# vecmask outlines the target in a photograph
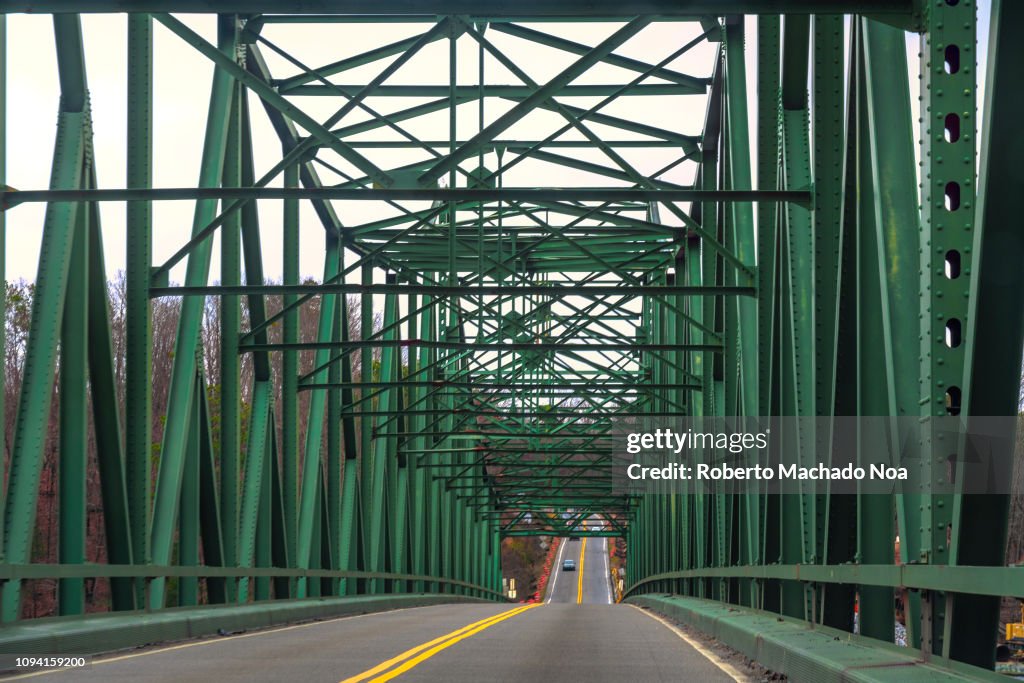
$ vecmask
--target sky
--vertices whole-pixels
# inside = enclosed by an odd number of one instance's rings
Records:
[[[48,186],[59,93],[51,16],[8,14],[7,184],[18,189],[41,189]],[[154,187],[189,187],[197,182],[213,64],[162,26],[155,23]],[[125,187],[126,19],[124,15],[83,15],[83,33],[93,114],[95,156],[100,187]],[[322,26],[267,26],[264,35],[312,67],[426,31],[429,24]],[[705,114],[704,97],[683,96],[664,98],[631,98],[612,104],[607,112],[686,133],[700,134]],[[34,280],[43,221],[44,204],[18,206],[7,214],[6,279]],[[697,24],[664,23],[650,26],[615,52],[655,63],[701,32]],[[154,205],[154,264],[160,264],[188,240],[192,221],[191,202],[165,202]],[[543,83],[578,57],[525,43],[490,31],[486,35],[536,81]],[[446,84],[448,68],[448,43],[430,45],[392,78],[388,84]],[[505,178],[505,186],[616,185],[614,181],[545,165],[523,165]],[[300,203],[300,273],[319,279],[323,268],[323,231],[308,202]],[[281,201],[260,201],[265,275],[274,280],[281,278]],[[101,203],[106,265],[110,277],[125,266],[124,204]],[[257,177],[281,158],[280,146],[257,100],[252,99]],[[534,28],[594,46],[613,32],[617,24],[532,24]],[[502,138],[542,139],[563,122],[556,114],[537,113],[511,128]],[[716,47],[705,41],[670,67],[697,76],[710,76]],[[478,83],[477,45],[465,36],[459,40],[458,67],[460,85]],[[383,216],[370,202],[336,202],[335,207],[346,226]],[[410,125],[410,131],[427,140],[447,137],[447,113]],[[574,83],[624,83],[634,74],[602,64]],[[339,99],[306,97],[295,100],[316,119],[325,120],[340,104]],[[652,172],[674,158],[667,150],[654,150],[629,158],[642,171]],[[466,139],[478,130],[476,103],[459,106],[459,138]],[[748,92],[755,92],[756,23],[747,18]],[[912,105],[916,108],[918,35],[906,34]],[[213,15],[179,15],[180,19],[210,41],[216,40]],[[517,78],[488,56],[484,65],[488,83],[518,84]],[[365,83],[388,62],[378,62],[332,79],[345,84]],[[399,151],[374,152],[374,162],[383,167],[397,166],[423,155]],[[382,111],[394,111],[417,102],[400,98],[373,98],[368,103]],[[289,76],[297,70],[262,47],[274,76]],[[683,164],[664,178],[680,184],[692,183],[696,164]],[[979,3],[979,46],[987,45],[989,0]],[[511,104],[487,101],[487,120]],[[580,157],[610,165],[603,156],[581,151]],[[211,281],[217,281],[218,249],[214,247]],[[183,263],[171,271],[171,281],[183,280]],[[755,108],[751,107],[751,143],[756,144]],[[360,111],[342,121],[346,125],[369,117]],[[570,104],[587,108],[597,99],[582,98]],[[985,50],[980,48],[978,74],[984,76]],[[496,163],[491,154],[484,163],[493,168]],[[324,172],[326,183],[339,180]],[[979,83],[979,103],[983,97],[983,83]]]

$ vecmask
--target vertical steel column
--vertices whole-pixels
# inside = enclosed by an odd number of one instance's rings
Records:
[[[449,189],[457,186],[457,172],[458,126],[457,107],[458,55],[457,42],[459,35],[457,23],[451,22],[449,26],[449,90],[448,103],[449,125],[449,141],[447,182]],[[447,504],[441,503],[447,508],[449,523],[444,526],[449,539],[447,558],[449,563],[444,575],[455,578],[462,577],[460,558],[461,545],[460,526],[460,501],[456,492],[449,492]],[[448,202],[447,211],[448,245],[448,271],[447,285],[454,286],[458,285],[457,254],[457,224],[456,203]],[[457,297],[452,296],[448,312],[446,338],[456,336]],[[457,374],[450,358],[445,369],[447,379]],[[445,431],[454,432],[455,417],[448,417]],[[456,449],[461,443],[449,436],[449,446]],[[457,456],[445,454],[444,458],[447,464],[452,464]],[[453,473],[453,468],[445,467],[441,471],[446,478]],[[456,405],[457,397],[451,396],[451,406]],[[447,490],[450,480],[446,479],[444,485]],[[483,137],[483,130],[476,137]]]
[[[763,188],[779,187],[779,157],[781,94],[781,22],[779,16],[761,15],[758,19],[758,52],[757,83],[758,90],[757,185]],[[761,201],[757,207],[757,244],[758,328],[760,339],[758,347],[758,383],[757,416],[772,416],[772,372],[775,365],[776,347],[774,343],[777,325],[775,300],[776,253],[779,207],[776,203]],[[761,555],[753,561],[760,563],[776,561],[779,556],[779,496],[761,496],[759,503],[762,519],[761,529],[750,531],[761,535]],[[778,609],[779,589],[777,581],[759,582],[757,597],[752,600],[754,608]]]
[[[227,566],[235,566],[238,558],[238,493],[240,470],[241,431],[239,409],[241,404],[240,369],[238,342],[240,327],[240,296],[227,294],[220,298],[220,323],[221,329],[219,354],[220,374],[220,511],[224,561]],[[248,110],[243,101],[247,95],[241,84],[234,84],[231,110],[224,164],[223,185],[229,187],[242,186],[243,127],[242,116],[248,117]],[[221,263],[221,282],[226,286],[241,284],[241,233],[242,211],[233,211],[220,229]],[[236,578],[226,579],[225,590],[228,596],[236,593]],[[222,211],[228,202],[221,202]]]
[[[728,188],[733,189],[752,188],[745,57],[744,26],[741,19],[735,22],[727,21],[725,32],[725,109],[728,158]],[[742,414],[750,417],[758,415],[760,394],[759,343],[760,308],[766,303],[763,299],[747,297],[726,301],[726,315],[735,319],[738,369],[727,369],[729,379],[738,376],[738,393],[736,407],[727,402],[724,415]],[[736,284],[758,284],[757,270],[765,265],[757,258],[758,243],[755,237],[753,207],[748,203],[735,203],[730,207],[731,238],[736,255],[750,272],[737,271],[733,277]],[[749,493],[738,500],[743,525],[747,528],[741,554],[750,562],[761,562],[761,497]],[[750,600],[754,605],[759,602],[757,582],[749,582]],[[745,457],[757,459],[760,455],[755,451],[746,453]]]
[[[374,421],[369,476],[370,498],[365,522],[367,533],[367,570],[373,572],[383,572],[388,558],[388,548],[386,548],[388,516],[388,483],[390,433],[394,431],[389,415],[382,415]],[[397,294],[384,294],[385,300],[381,339],[392,340],[396,338],[394,327],[397,317]],[[381,348],[379,376],[382,383],[395,376],[397,349],[391,345]],[[387,411],[396,390],[385,388],[378,394],[378,408],[382,411]],[[370,579],[368,592],[374,593],[383,591],[384,585],[379,579]]]
[[[812,17],[813,58],[812,85],[813,172],[815,196],[813,217],[815,244],[815,334],[816,338],[815,415],[824,417],[836,414],[836,362],[839,307],[840,253],[842,214],[844,116],[843,77],[843,16],[817,16]],[[854,527],[854,499],[850,496],[826,496],[823,501],[824,527],[820,561],[829,564],[842,564],[853,560],[855,537],[849,530]],[[821,620],[825,625],[852,631],[854,587],[843,585],[821,586]],[[815,433],[815,452],[830,453],[832,443],[832,429],[822,428]]]
[[[319,558],[319,546],[314,550],[314,528],[320,514],[317,502],[322,481],[322,446],[326,401],[326,390],[319,389],[312,392],[309,401],[303,466],[297,523],[296,555],[292,562],[299,568],[309,568],[314,558]],[[330,342],[334,335],[335,298],[339,294],[324,294],[321,300],[317,332],[317,342]],[[336,277],[339,272],[339,252],[329,245],[325,252],[325,259],[323,281],[328,281]],[[328,361],[332,351],[328,348],[321,348],[316,351],[314,358],[314,368],[322,368]],[[304,597],[308,585],[306,579],[299,579],[297,597]],[[312,381],[323,383],[326,378],[326,370],[320,370],[312,377]]]
[[[153,507],[153,517],[150,537],[152,562],[161,565],[169,563],[171,555],[192,405],[196,399],[194,395],[197,352],[205,298],[201,296],[190,296],[183,299],[175,345],[175,355],[168,401],[168,409]],[[234,81],[225,70],[214,70],[198,187],[216,187],[222,179]],[[212,239],[206,238],[189,255],[185,280],[186,285],[201,286],[208,282]],[[236,59],[237,33],[233,16],[218,21],[218,48]],[[198,200],[195,207],[192,234],[196,234],[216,217],[217,200]],[[159,577],[151,583],[150,606],[160,608],[164,601],[165,579]]]
[[[399,449],[399,438],[393,434],[408,432],[408,420],[403,414],[405,403],[405,390],[399,386],[391,394],[389,403],[391,432],[386,439],[389,464],[388,488],[391,499],[389,500],[391,521],[389,529],[390,571],[397,573],[408,573],[408,557],[409,479],[410,470],[407,455]],[[381,367],[381,381],[400,384],[402,380],[403,359],[401,350],[396,350],[395,360],[388,376],[384,375],[385,367]],[[392,583],[392,592],[405,592],[408,587],[405,581],[397,580]],[[395,307],[395,325],[402,317],[402,299],[396,296]],[[388,283],[396,284],[399,280],[395,274],[388,274]],[[401,339],[401,325],[394,334]],[[414,353],[410,348],[409,355],[410,364]]]
[[[682,551],[680,569],[686,570],[695,568],[696,559],[694,550],[698,538],[696,514],[690,514],[696,509],[699,494],[696,486],[693,493],[689,493],[690,483],[684,480],[683,486],[681,530],[682,536]],[[699,381],[702,388],[699,393],[690,392],[688,405],[693,417],[702,417],[704,413],[704,394],[707,389],[705,381],[711,362],[710,354],[705,351],[691,351],[687,369]],[[691,237],[686,243],[685,260],[685,284],[699,286],[703,281],[702,264],[704,247],[702,241]],[[686,297],[690,316],[694,322],[689,331],[689,341],[696,345],[706,343],[710,335],[701,328],[709,328],[706,323],[704,297]],[[687,595],[693,595],[693,581],[687,579],[683,581],[682,592]],[[702,205],[702,227],[707,227],[703,222],[709,215],[707,207]],[[702,187],[708,183],[706,175],[702,175]],[[695,463],[699,452],[692,450]],[[715,149],[707,150],[707,155],[714,155]],[[707,172],[702,168],[702,174]]]
[[[237,537],[237,567],[252,567],[254,563],[260,499],[263,489],[264,462],[267,458],[269,413],[272,407],[271,382],[272,377],[269,353],[260,351],[253,354],[253,383],[245,458],[245,468],[240,479],[242,490],[238,508],[234,513],[234,520],[225,522],[225,526]],[[242,207],[242,241],[247,285],[264,285],[259,219],[255,204],[250,202]],[[243,186],[252,186],[255,182],[251,124],[247,98],[238,98],[241,111],[241,180]],[[265,301],[261,293],[248,296],[249,321],[255,330],[266,321]],[[249,598],[249,579],[243,576],[238,582],[233,600],[244,602]],[[266,330],[254,334],[255,343],[267,343]],[[233,512],[225,506],[226,516]]]
[[[59,503],[59,563],[64,564],[80,564],[86,562],[87,502],[86,484],[88,455],[87,380],[88,333],[87,329],[88,307],[88,213],[83,210],[76,217],[68,277],[68,289],[64,304],[60,343],[59,420],[60,434],[58,499]],[[80,579],[60,579],[58,590],[58,610],[61,615],[81,614],[85,607],[84,580]]]
[[[63,310],[77,217],[80,207],[77,202],[47,204],[29,331],[29,339],[14,438],[4,515],[4,558],[9,563],[30,562],[40,474],[51,404],[61,319],[55,312]],[[78,15],[54,15],[61,97],[50,185],[51,189],[78,189],[81,185],[85,160],[85,144],[89,118],[81,33]],[[8,581],[2,588],[2,620],[11,622],[19,617],[21,581]]]
[[[907,227],[917,223],[909,182],[913,180],[909,129],[910,115],[906,84],[900,86],[897,75],[877,76],[890,71],[904,57],[901,34],[866,20],[856,22],[851,63],[855,69],[856,96],[856,167],[858,195],[856,207],[857,315],[857,414],[863,416],[891,416],[915,411],[911,376],[898,372],[900,355],[908,352],[918,326],[911,316],[916,302],[914,267],[917,253]],[[858,534],[857,561],[867,564],[891,564],[894,560],[894,496],[887,494],[867,494],[861,491],[858,500]],[[893,639],[893,592],[891,588],[863,586],[859,588],[859,622],[862,635],[889,641]],[[859,450],[868,460],[893,448],[881,429],[862,427],[859,431]],[[891,84],[892,90],[881,90],[882,83]],[[913,365],[904,357],[904,367]]]
[[[772,15],[760,15],[758,19],[758,70],[757,74],[758,94],[758,129],[757,170],[758,186],[762,188],[774,188],[778,186],[779,164],[779,130],[781,53],[780,48],[780,17]],[[757,205],[758,251],[759,332],[762,338],[759,347],[758,416],[771,416],[771,375],[773,346],[770,342],[774,322],[773,293],[774,278],[777,204],[763,201]]]
[[[286,567],[291,566],[285,536],[284,513],[282,502],[282,481],[279,464],[280,460],[276,431],[272,423],[269,474],[270,478],[269,499],[265,504],[269,507],[270,527],[270,552],[271,558],[270,565],[278,567]],[[287,577],[274,577],[271,582],[275,599],[287,599],[295,596],[294,583]]]
[[[281,350],[281,370],[282,374],[281,397],[282,478],[284,518],[289,556],[292,562],[297,562],[299,461],[298,456],[299,441],[298,404],[298,351],[293,348]],[[299,204],[297,199],[284,199],[283,204],[283,282],[287,285],[294,285],[299,283]],[[298,295],[285,293],[282,297],[282,304],[285,310],[282,329],[282,341],[286,344],[296,344],[299,340],[299,308],[295,305]],[[284,169],[284,186],[290,188],[299,187],[299,169],[295,163]],[[325,296],[320,302],[322,308],[326,302]],[[291,150],[284,148],[282,154],[288,154]],[[295,566],[307,566],[301,563]]]
[[[342,552],[339,537],[342,521],[342,476],[343,448],[341,437],[342,420],[341,413],[341,393],[338,388],[328,389],[327,404],[327,451],[325,481],[326,490],[325,516],[328,521],[330,548],[330,562],[328,566],[333,569],[346,569],[341,565]],[[339,294],[334,297],[334,312],[331,338],[333,342],[341,342],[345,337],[344,331],[348,325],[344,294]],[[343,272],[343,248],[340,241],[336,236],[328,234],[326,238],[326,249],[334,254],[339,266],[339,272]],[[328,370],[328,382],[334,386],[342,380],[342,366],[348,364],[349,356],[333,363]],[[330,595],[340,595],[341,584],[339,580],[330,580]]]
[[[850,80],[856,83],[856,147],[857,199],[855,224],[857,288],[857,416],[885,416],[890,409],[887,383],[878,381],[877,369],[884,366],[885,333],[879,313],[882,297],[874,208],[875,188],[871,181],[870,148],[868,144],[870,131],[866,89],[868,77],[864,54],[863,25],[859,21],[854,24],[855,35],[850,65],[857,70]],[[893,509],[890,496],[858,494],[858,537],[857,560],[866,564],[892,564]],[[887,641],[893,637],[892,591],[882,587],[860,586],[858,593],[858,615],[860,634]],[[859,430],[859,453],[864,454],[884,446],[872,430]]]
[[[126,204],[125,399],[125,471],[132,544],[136,563],[146,563],[149,559],[150,479],[152,451],[151,341],[152,329],[149,289],[152,258],[152,207],[149,201],[133,201]],[[128,18],[127,139],[127,160],[126,185],[130,188],[149,188],[152,184],[152,85],[153,75],[152,52],[152,20],[148,14],[129,14]],[[136,603],[144,603],[144,581],[138,580],[135,587]]]
[[[264,473],[268,470],[263,462],[268,459],[269,439],[268,435],[271,409],[271,389],[269,380],[257,380],[254,384],[249,424],[241,506],[239,517],[238,567],[252,567],[255,560],[261,499],[264,491]],[[248,578],[244,578],[238,582],[238,602],[245,602],[248,597]]]
[[[868,249],[861,257],[878,265],[869,266],[871,279],[879,278],[881,283],[874,316],[881,319],[881,344],[862,353],[870,365],[863,370],[864,383],[878,384],[879,369],[883,372],[885,392],[864,386],[861,395],[878,394],[871,409],[865,415],[911,415],[918,411],[919,386],[913,375],[899,369],[915,366],[918,362],[914,349],[920,323],[913,317],[919,306],[918,242],[909,228],[919,225],[919,216],[914,196],[914,164],[909,93],[903,32],[897,29],[867,20],[861,20],[861,33],[867,127],[861,140],[870,170],[866,180],[875,190],[863,194],[874,203],[865,209],[872,215],[861,224],[860,234],[873,229],[875,237],[863,240]],[[867,540],[878,561],[892,561],[894,538],[892,530],[893,504],[890,496],[864,496],[864,505],[877,505],[878,525],[866,530],[875,540]],[[891,621],[891,590],[867,589],[877,594],[878,629],[884,631],[886,621]],[[865,436],[868,449],[887,447],[892,454],[899,451],[895,433],[890,444],[875,441],[875,436]],[[907,496],[899,496],[896,511],[905,529],[903,502]],[[864,281],[860,287],[865,294],[876,288],[875,284]],[[892,639],[892,628],[890,623],[885,638]],[[901,440],[913,439],[914,434],[902,434]],[[915,629],[912,620],[908,620],[912,637]],[[888,596],[889,608],[883,608],[883,601]]]
[[[780,253],[783,315],[783,386],[787,400],[783,405],[783,414],[810,417],[815,415],[816,366],[815,253],[816,247],[811,214],[806,208],[788,202],[784,207],[780,234],[783,247]],[[809,186],[811,181],[810,166],[808,74],[809,17],[788,15],[784,20],[781,93],[782,138],[781,153],[782,171],[779,184],[787,189]],[[784,528],[782,550],[784,564],[815,563],[819,559],[820,523],[817,495],[803,483],[792,487],[781,502]],[[785,433],[783,449],[801,465],[812,466],[816,430],[812,421],[800,420],[794,433]],[[814,608],[810,586],[786,582],[783,586],[783,609],[788,615],[811,619]]]
[[[373,380],[373,351],[369,346],[365,346],[360,349],[360,382],[367,386],[361,387],[359,397],[361,414],[359,418],[360,442],[360,497],[359,536],[361,548],[361,569],[367,570],[369,566],[369,521],[371,517],[371,509],[375,499],[381,492],[372,488],[373,455],[373,428],[374,418],[369,414],[373,407],[372,391],[368,386]],[[359,295],[360,307],[360,339],[369,340],[373,334],[373,295],[364,292]],[[373,262],[363,260],[360,270],[361,283],[365,285],[373,285]],[[365,592],[368,582],[364,581],[361,585]]]
[[[341,507],[338,530],[335,536],[338,544],[338,569],[354,570],[358,567],[360,535],[358,526],[359,504],[359,464],[356,425],[353,406],[352,373],[353,354],[341,359],[341,380],[346,386],[340,393],[342,433],[344,444],[344,467],[340,503]],[[349,341],[351,336],[349,312],[349,298],[345,295],[338,295],[340,338],[343,342]],[[342,594],[354,594],[357,588],[357,580],[342,580]],[[339,272],[345,272],[346,250],[343,243],[338,243]]]
[[[744,25],[740,22],[727,24],[725,50],[726,66],[725,93],[727,104],[725,111],[728,143],[728,188],[740,190],[752,188],[744,42]],[[744,395],[740,396],[740,406],[746,415],[755,415],[757,410],[757,299],[752,297],[739,297],[737,314],[740,369],[742,376]],[[733,202],[730,207],[735,254],[751,272],[738,274],[738,284],[752,283],[757,260],[752,204],[747,202]],[[756,510],[747,510],[751,523],[758,524]]]
[[[922,205],[920,314],[923,327],[920,336],[921,416],[955,416],[961,414],[965,373],[965,334],[971,278],[949,276],[946,264],[956,260],[958,273],[973,273],[975,171],[976,167],[976,5],[968,0],[956,3],[934,0],[926,4],[926,31],[922,34],[920,68],[921,115]],[[961,531],[954,525],[952,496],[935,494],[921,501],[920,534],[910,539],[911,559],[926,564],[952,564],[949,549],[951,537]],[[930,432],[926,426],[921,447],[925,486],[946,484],[949,459],[960,462],[959,445]],[[922,595],[921,649],[925,654],[949,652],[951,644],[945,642],[945,597],[932,591]]]
[[[858,415],[860,400],[858,378],[858,355],[859,335],[858,309],[860,305],[858,293],[858,221],[859,146],[857,140],[861,88],[857,74],[863,69],[859,65],[859,32],[854,21],[849,37],[850,55],[846,92],[845,127],[840,195],[838,250],[838,281],[834,306],[837,311],[834,353],[834,380],[833,411],[836,416]],[[826,549],[826,559],[831,564],[859,561],[858,524],[861,498],[856,495],[830,496],[828,498],[830,533]],[[843,596],[843,587],[826,587],[823,624],[853,631],[855,587],[851,586]]]
[[[1020,161],[1024,152],[1024,137],[1018,134],[1020,112],[1024,110],[1024,92],[1017,86],[1024,77],[1024,41],[1019,40],[1019,27],[1024,24],[1024,4],[1007,0],[992,1],[981,152],[973,252],[975,265],[971,272],[971,296],[967,317],[965,387],[964,399],[968,416],[1008,416],[1018,414],[1019,373],[1008,372],[1020,364],[1024,334],[1024,309],[1020,305],[1019,294],[1022,289],[1024,247],[1018,218],[1019,190],[1024,184],[1024,175]],[[1009,503],[1008,496],[989,493],[959,495],[955,501],[955,525],[950,551],[957,564],[977,566],[1004,565]],[[947,622],[944,655],[987,669],[993,666],[992,634],[999,620],[1000,602],[999,597],[954,595]],[[947,141],[947,149],[973,145],[971,140],[952,142]],[[948,259],[943,271],[952,276],[954,264]]]
[[[198,492],[199,500],[200,528],[202,540],[203,563],[209,566],[236,566],[225,562],[224,535],[218,489],[215,456],[211,432],[211,413],[208,399],[204,395],[199,407],[199,487]],[[233,576],[230,583],[226,577],[209,577],[205,580],[207,589],[207,602],[213,604],[225,604],[235,596],[237,580]]]
[[[408,456],[410,491],[410,510],[411,572],[418,575],[428,574],[427,555],[429,544],[428,476],[433,472],[431,468],[421,466],[420,460],[424,455],[427,439],[419,434],[425,430],[426,417],[418,412],[408,416],[408,435],[401,443],[412,452]],[[421,383],[427,380],[422,373],[427,364],[423,359],[426,348],[422,346],[418,349],[410,349],[408,357],[408,376],[417,382],[408,389],[409,404],[423,409],[427,390]],[[419,297],[411,292],[407,300],[409,315],[407,339],[429,338],[429,307],[427,296],[423,298],[424,310],[418,308]],[[423,592],[428,589],[424,581],[416,581],[410,588],[415,592]],[[416,284],[418,278],[414,275],[408,275],[409,284]]]
[[[428,554],[426,560],[427,573],[433,576],[444,576],[443,552],[442,545],[444,536],[442,511],[444,493],[438,475],[442,470],[435,467],[428,470],[427,488],[428,512],[427,517],[428,531],[427,542]],[[424,311],[420,326],[420,332],[425,339],[438,339],[441,322],[440,300],[424,295]],[[431,368],[426,379],[435,380],[443,380],[443,371],[437,369],[438,350],[426,347],[420,347],[420,362],[422,366]],[[426,405],[428,409],[440,407],[441,403],[435,391],[428,391]],[[424,444],[436,445],[442,440],[432,436],[425,440]],[[428,589],[438,593],[443,587],[437,583],[432,583]],[[421,277],[430,277],[436,281],[439,277],[439,273],[428,273]],[[440,464],[440,459],[435,456],[429,464]]]
[[[456,574],[455,555],[457,544],[454,536],[455,504],[455,494],[449,487],[447,479],[452,473],[452,454],[443,451],[437,458],[439,466],[435,479],[438,485],[439,497],[440,536],[438,545],[440,554],[440,576],[454,578]],[[451,304],[444,312],[438,311],[438,335],[449,341],[453,340],[452,323],[453,314]],[[449,447],[456,447],[456,441],[451,438],[454,417],[450,414],[445,414],[440,422],[440,430],[447,434],[435,443],[439,446],[445,444]],[[441,382],[451,381],[455,371],[450,365],[442,364],[438,378]],[[437,402],[438,409],[453,410],[455,398],[451,392]],[[452,352],[443,350],[437,355],[450,358]]]
[[[671,492],[666,495],[667,516],[665,527],[667,537],[666,558],[666,569],[672,572],[680,567],[679,556],[679,508],[680,498],[672,485],[666,482],[666,490]],[[678,388],[684,380],[680,371],[684,364],[681,351],[665,352],[671,361],[666,370],[666,382],[676,388],[665,390],[669,398],[666,410],[678,410],[685,400]],[[665,337],[668,343],[682,343],[682,327],[685,323],[680,320],[680,310],[681,296],[668,296],[665,314]],[[666,276],[666,284],[674,285],[684,277],[678,268]],[[669,582],[666,587],[669,592],[676,592],[673,583]]]
[[[114,350],[109,303],[109,290],[105,264],[100,214],[97,202],[87,205],[86,235],[88,242],[88,306],[87,334],[89,385],[93,423],[106,543],[107,561],[113,564],[131,565],[134,561],[128,507],[119,399],[116,385]],[[112,609],[129,610],[137,607],[131,580],[124,578],[110,578]],[[89,189],[97,187],[95,164],[90,164],[83,181]]]
[[[258,485],[254,547],[254,567],[264,568],[272,565],[273,551],[272,498],[274,473],[276,468],[277,451],[275,447],[275,437],[273,417],[273,408],[268,411],[269,420],[266,425],[266,442],[263,449],[264,453],[258,464],[253,463],[260,467],[260,475],[257,479]],[[253,598],[258,601],[271,599],[271,582],[270,577],[260,576],[254,580]]]
[[[749,186],[749,182],[736,185],[732,169],[734,161],[738,166],[737,174],[742,179],[747,151],[745,128],[737,132],[732,130],[733,122],[742,128],[747,125],[745,110],[746,89],[743,24],[735,20],[731,29],[727,26],[723,43],[725,72],[721,115],[722,127],[718,188],[725,189]],[[720,311],[718,322],[723,345],[715,375],[716,388],[714,409],[709,415],[739,415],[741,359],[739,348],[739,316],[736,302],[730,297],[720,297],[716,304]],[[708,542],[708,566],[721,567],[726,565],[731,544],[727,540],[733,501],[728,492],[731,484],[717,480],[712,486],[713,492],[706,500],[709,525]],[[736,253],[738,249],[737,219],[742,220],[736,207],[720,204],[717,208],[719,212],[719,240],[726,250]],[[724,601],[728,599],[728,581],[721,576],[708,581],[711,598]],[[737,285],[741,277],[732,266],[725,268],[721,261],[716,276],[716,284]],[[739,65],[734,72],[730,67],[730,61]],[[713,459],[718,457],[714,450],[708,450]],[[738,111],[732,111],[734,97]],[[734,152],[734,145],[740,148]]]
[[[189,425],[183,470],[178,525],[178,553],[177,564],[184,567],[198,565],[200,553],[199,540],[200,519],[199,476],[199,465],[201,442],[202,413],[205,402],[205,382],[201,373],[197,373],[195,392],[196,399],[193,403],[191,421]],[[177,582],[178,589],[177,602],[179,606],[193,606],[198,604],[199,594],[198,577],[178,577]]]
[[[313,523],[311,537],[309,569],[321,569],[323,546],[323,526],[324,492],[323,469],[322,464],[319,464],[316,479],[316,489],[313,502]],[[319,598],[322,594],[323,581],[314,577],[305,583],[306,596]]]

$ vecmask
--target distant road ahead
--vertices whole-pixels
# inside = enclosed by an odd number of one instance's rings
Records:
[[[609,574],[607,537],[575,540],[562,539],[548,587],[548,593],[544,601],[550,603],[593,604],[613,604],[612,591]],[[563,571],[563,561],[570,559],[576,562],[576,571]]]

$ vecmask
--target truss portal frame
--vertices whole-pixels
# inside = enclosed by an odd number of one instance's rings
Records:
[[[986,627],[996,623],[999,597],[1024,581],[1010,568],[989,589],[957,583],[1002,564],[1008,502],[1000,496],[864,496],[684,494],[633,498],[614,492],[611,479],[611,427],[623,415],[1015,415],[1024,324],[1016,299],[1023,243],[1011,233],[1012,155],[1014,92],[997,86],[1020,77],[1020,47],[1008,42],[1021,10],[995,0],[978,179],[975,12],[971,0],[823,2],[551,3],[438,4],[412,12],[405,2],[353,4],[341,15],[327,2],[176,0],[173,11],[218,11],[216,41],[208,41],[159,2],[23,0],[18,10],[53,12],[62,93],[50,188],[3,189],[1,217],[29,202],[47,202],[28,357],[14,434],[3,526],[2,618],[17,619],[24,579],[58,578],[60,614],[82,612],[84,576],[110,576],[114,609],[165,608],[170,577],[181,605],[323,595],[438,590],[497,596],[501,587],[499,544],[502,536],[593,534],[627,537],[629,594],[668,590],[752,606],[851,631],[856,599],[862,635],[892,641],[892,588],[910,587],[910,638],[927,656],[991,666]],[[199,180],[190,188],[153,188],[153,30],[168,31],[214,64]],[[128,186],[97,186],[81,23],[70,11],[128,13]],[[125,202],[128,211],[126,413],[118,413],[98,203]],[[150,300],[182,297],[170,398],[155,481],[151,481]],[[60,565],[32,565],[32,537],[51,396],[60,382]],[[325,64],[309,63],[280,37],[297,26],[373,27],[400,24],[403,37]],[[85,482],[90,424],[96,436],[110,569],[84,566]],[[191,234],[167,262],[153,264],[153,212],[162,200],[194,203]],[[324,233],[324,273],[318,282],[301,282],[298,264],[301,202],[309,202]],[[282,200],[283,282],[267,282],[259,226],[270,200]],[[915,160],[905,38],[907,29],[921,33],[920,173]],[[627,56],[622,48],[667,24],[680,36],[651,61]],[[256,163],[253,119],[268,119],[282,153],[268,169]],[[206,298],[219,298],[221,348],[201,348],[199,334]],[[519,64],[522,50],[550,51],[560,64],[541,80]],[[904,562],[953,568],[942,579],[917,570],[891,574],[896,532]],[[698,107],[704,116],[693,131],[658,122],[660,113]],[[747,74],[747,29],[740,13],[757,13],[756,74]],[[315,340],[299,338],[299,310],[315,302],[320,316]],[[950,454],[926,440],[923,477],[936,477]],[[693,75],[675,66],[689,51],[711,47],[705,71]],[[561,29],[576,22],[595,22],[594,41],[582,43]],[[407,83],[403,69],[432,58],[429,82]],[[205,377],[198,356],[217,354],[221,376]],[[794,446],[807,452],[828,435],[800,433]],[[475,79],[459,71],[468,45],[477,56]],[[254,386],[239,387],[241,358],[253,364]],[[220,246],[219,283],[210,282],[214,240]],[[185,263],[185,281],[171,284],[168,274]],[[283,310],[268,314],[270,295],[283,297]],[[312,371],[299,373],[302,353],[314,356]]]

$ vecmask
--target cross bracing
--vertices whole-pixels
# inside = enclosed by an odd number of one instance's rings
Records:
[[[1017,291],[1020,241],[1005,233],[1014,176],[996,136],[1010,130],[1013,95],[990,85],[1020,76],[1007,41],[991,43],[984,123],[978,120],[975,19],[973,2],[803,2],[495,3],[484,11],[470,3],[347,3],[344,14],[327,2],[146,2],[26,0],[16,9],[53,14],[61,96],[50,186],[36,189],[4,177],[3,216],[35,202],[46,204],[28,353],[14,428],[4,516],[3,618],[18,619],[26,579],[47,576],[33,556],[32,538],[52,395],[57,386],[61,491],[59,613],[84,611],[83,577],[60,572],[84,562],[83,487],[94,432],[109,563],[151,569],[110,573],[113,609],[164,608],[172,598],[181,604],[449,589],[492,597],[500,590],[499,539],[517,534],[626,536],[629,593],[676,592],[750,606],[852,632],[855,604],[860,634],[891,642],[894,562],[953,567],[962,574],[1005,563],[1006,496],[928,496],[907,490],[888,496],[699,492],[629,497],[612,486],[612,428],[621,418],[729,415],[1015,415],[1022,333]],[[152,110],[164,102],[153,78],[154,31],[171,35],[214,69],[203,136],[199,178],[192,188],[159,184]],[[127,11],[127,181],[122,188],[98,183],[81,21],[71,12]],[[907,586],[910,642],[930,656],[990,666],[985,625],[996,624],[997,595],[940,585]],[[126,206],[128,307],[124,415],[116,402],[99,209],[110,202]],[[169,296],[182,302],[169,395],[153,476],[150,301]],[[195,207],[192,222],[168,258],[154,260],[153,216],[171,201]],[[298,271],[309,223],[322,228],[322,273],[310,280]],[[920,104],[911,104],[904,31],[921,33]],[[203,349],[199,335],[207,299],[219,302],[220,347]],[[947,445],[923,440],[924,482],[946,470]],[[799,579],[804,567],[863,567],[864,577]],[[271,255],[261,239],[271,211],[282,228],[282,254]],[[1017,10],[995,2],[991,35],[1005,36]],[[806,431],[786,445],[807,457],[829,437]],[[217,12],[215,33],[166,10]],[[316,333],[300,335],[300,313],[316,305]],[[175,572],[193,566],[238,569],[202,577]],[[218,357],[219,377],[206,376],[202,355]],[[272,258],[283,263],[280,283],[265,276]],[[252,386],[239,386],[242,366],[252,367]]]

